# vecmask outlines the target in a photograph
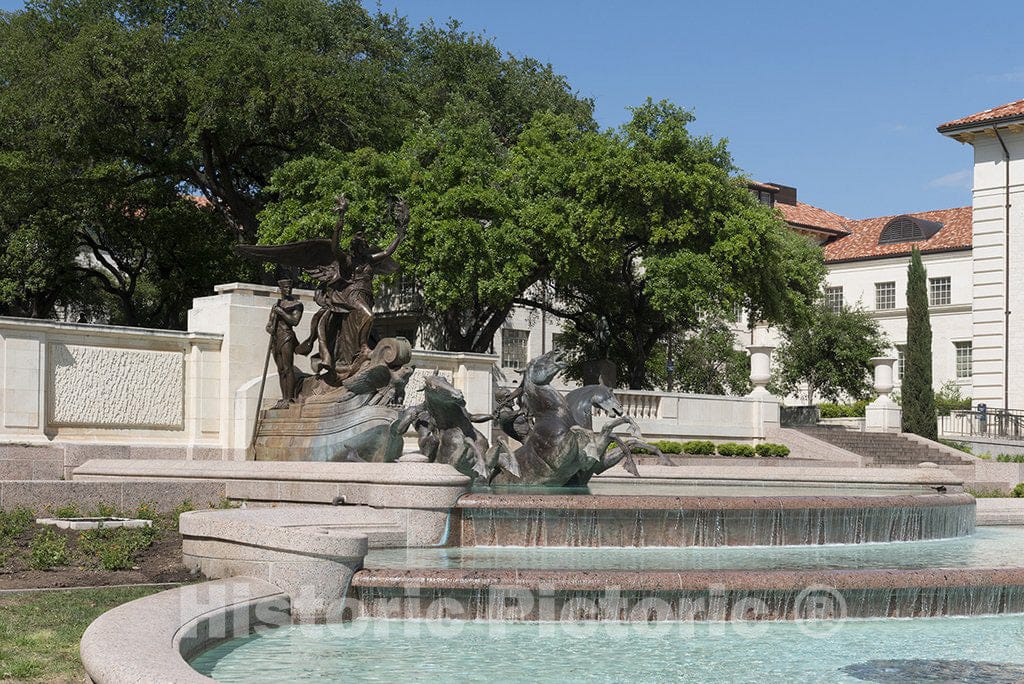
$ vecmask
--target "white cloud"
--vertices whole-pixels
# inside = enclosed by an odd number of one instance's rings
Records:
[[[1024,67],[1012,71],[989,75],[986,79],[991,82],[1024,82]]]
[[[972,188],[972,172],[969,170],[962,170],[938,177],[928,182],[926,187],[935,188]]]

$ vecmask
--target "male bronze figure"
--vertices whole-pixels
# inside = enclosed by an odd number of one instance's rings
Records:
[[[281,297],[272,308],[266,328],[271,337],[271,352],[276,365],[282,398],[274,408],[282,408],[295,401],[298,388],[294,361],[295,351],[299,343],[293,328],[300,322],[303,312],[303,304],[292,295],[292,282],[288,279],[283,279],[278,282]]]

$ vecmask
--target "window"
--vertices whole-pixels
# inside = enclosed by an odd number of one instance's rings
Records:
[[[894,281],[875,283],[876,295],[876,310],[881,310],[894,309],[896,306],[896,284]]]
[[[758,201],[762,204],[770,206],[774,206],[774,196],[772,192],[761,190],[758,194]]]
[[[956,357],[956,378],[968,378],[972,377],[973,371],[973,344],[970,340],[965,342],[954,342]]]
[[[835,287],[825,287],[825,297],[827,303],[833,311],[838,312],[843,308],[844,303],[842,286]]]
[[[929,278],[929,305],[934,306],[947,305],[951,303],[951,277]]]
[[[896,367],[897,375],[896,380],[901,382],[905,374],[906,366],[906,345],[896,345],[897,353],[897,369]]]
[[[733,322],[738,323],[742,322],[743,318],[743,305],[738,303],[733,306],[732,318]]]
[[[501,354],[503,367],[513,369],[519,369],[524,368],[527,362],[527,351],[529,335],[529,330],[511,329],[502,329],[502,347]]]
[[[905,215],[901,215],[892,219],[884,226],[879,239],[879,244],[894,244],[926,240],[931,238],[943,227],[942,223],[929,221]]]
[[[419,289],[415,280],[410,276],[404,274],[400,274],[395,284],[395,292],[398,296],[400,304],[413,304],[417,303]]]

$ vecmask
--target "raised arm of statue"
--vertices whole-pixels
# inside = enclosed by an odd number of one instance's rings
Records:
[[[393,217],[395,221],[396,229],[396,236],[392,242],[383,250],[374,254],[370,257],[373,262],[378,262],[392,255],[404,238],[409,220],[409,212],[408,207],[404,200],[399,199],[395,204],[393,208]]]
[[[333,234],[332,245],[335,256],[339,263],[345,263],[347,260],[347,256],[340,246],[340,240],[344,227],[344,220],[349,204],[346,197],[342,192],[336,199],[336,209],[338,217]]]

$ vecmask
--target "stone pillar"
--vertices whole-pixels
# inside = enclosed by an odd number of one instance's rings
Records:
[[[754,413],[755,431],[758,438],[763,439],[771,429],[779,427],[780,423],[780,399],[772,394],[766,387],[771,379],[771,356],[774,346],[770,345],[748,345],[747,349],[750,355],[751,363],[750,378],[752,385],[752,391],[746,396],[757,401]]]
[[[867,406],[865,414],[865,430],[872,432],[900,432],[902,415],[900,407],[892,399],[890,395],[893,388],[894,366],[897,360],[895,357],[872,357],[871,362],[874,369],[874,389],[878,396],[872,403]]]

